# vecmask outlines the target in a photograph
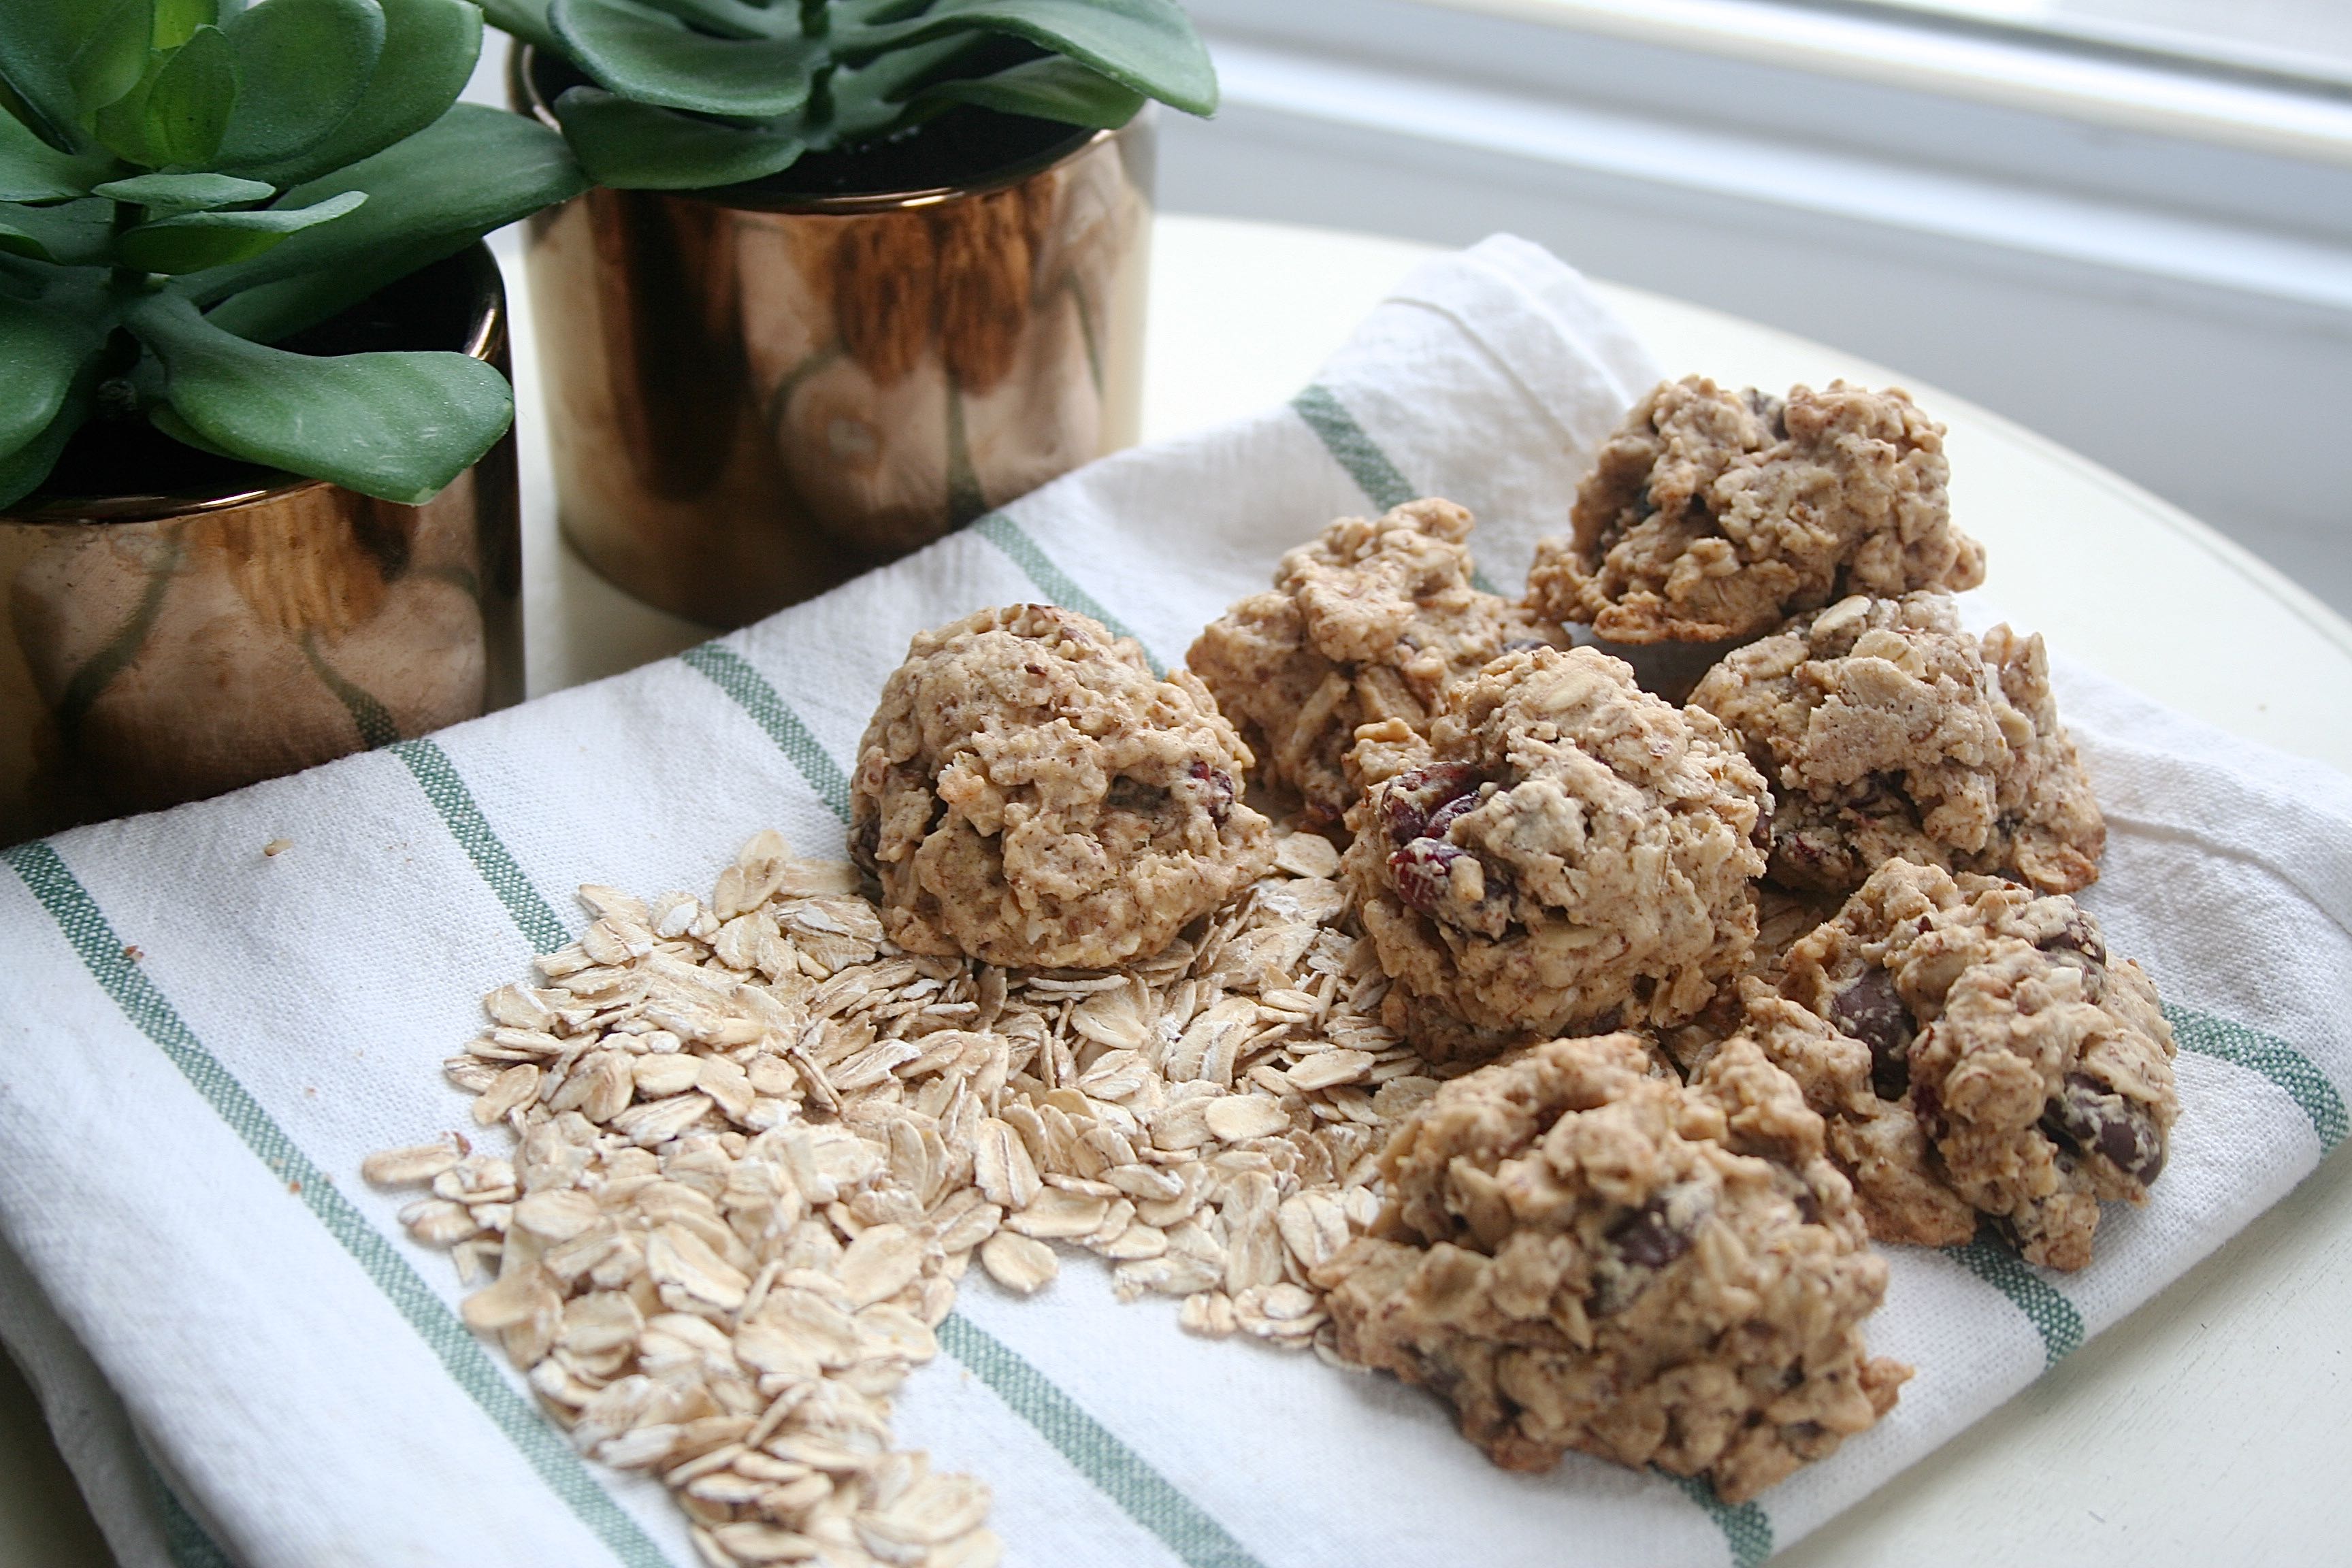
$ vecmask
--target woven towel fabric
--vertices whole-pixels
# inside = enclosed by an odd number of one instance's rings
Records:
[[[1531,245],[1499,237],[1415,273],[1290,407],[1092,466],[906,561],[677,659],[205,805],[82,830],[5,852],[0,917],[0,1233],[21,1269],[0,1272],[0,1333],[26,1363],[124,1567],[692,1563],[681,1520],[656,1486],[580,1460],[499,1357],[461,1328],[448,1259],[413,1245],[356,1171],[364,1153],[465,1122],[437,1064],[478,1028],[478,997],[585,925],[575,885],[704,889],[752,830],[775,826],[805,853],[839,852],[853,751],[880,684],[913,632],[990,604],[1050,599],[1099,616],[1173,665],[1200,627],[1330,517],[1437,492],[1474,509],[1486,575],[1512,587],[1601,436],[1656,371],[1571,272]],[[1727,1510],[1703,1489],[1573,1457],[1542,1478],[1494,1470],[1419,1393],[1253,1346],[1184,1337],[1171,1301],[1119,1306],[1091,1261],[1027,1301],[970,1277],[936,1363],[908,1384],[899,1436],[989,1482],[1013,1562],[1282,1568],[1557,1564],[1565,1541],[1591,1564],[1752,1564],[1868,1493],[2190,1266],[2299,1180],[2345,1132],[2352,1042],[2352,781],[2201,728],[2062,660],[2060,698],[2110,816],[2105,878],[2089,896],[2116,950],[2150,967],[2179,1028],[2183,1118],[2154,1203],[2108,1215],[2093,1267],[2062,1278],[1991,1246],[1891,1251],[1893,1285],[1870,1340],[1920,1369],[1885,1424],[1755,1502]]]

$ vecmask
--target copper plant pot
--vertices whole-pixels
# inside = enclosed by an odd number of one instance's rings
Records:
[[[530,219],[526,257],[548,405],[560,519],[566,535],[599,574],[658,607],[712,626],[739,626],[905,553],[1138,436],[1152,175],[1153,127],[1149,111],[1117,132],[1054,128],[1048,145],[950,184],[811,195],[804,163],[761,184],[688,194],[596,189]],[[509,62],[514,105],[549,121],[557,66],[518,46]]]
[[[476,716],[521,696],[520,512],[512,434],[427,504],[413,508],[373,500],[326,482],[198,454],[134,424],[124,429],[90,426],[77,437],[48,483],[0,521],[0,844],[87,821],[198,799]],[[480,244],[413,275],[285,346],[321,353],[384,348],[454,348],[509,369],[507,307],[496,261]]]

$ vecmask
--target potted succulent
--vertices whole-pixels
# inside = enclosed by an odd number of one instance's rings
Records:
[[[1150,196],[1150,100],[1203,115],[1215,107],[1215,76],[1199,38],[1171,0],[484,0],[490,19],[517,37],[509,77],[517,108],[562,130],[600,188],[534,221],[526,258],[539,319],[562,526],[590,563],[638,596],[706,625],[739,625],[908,550],[1135,436],[1139,396],[1141,311]]]
[[[0,7],[0,841],[122,809],[193,798],[470,715],[517,695],[517,525],[502,290],[480,236],[585,186],[562,138],[498,110],[454,104],[479,53],[480,12],[455,0],[7,0]]]

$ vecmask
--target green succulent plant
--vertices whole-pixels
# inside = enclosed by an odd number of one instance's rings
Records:
[[[69,438],[93,416],[143,417],[186,444],[412,504],[429,498],[480,457],[511,423],[511,389],[491,366],[456,352],[386,352],[317,357],[270,347],[499,226],[585,188],[563,140],[523,118],[456,101],[480,51],[481,13],[461,0],[0,0],[0,507],[39,486]]]
[[[552,108],[585,167],[599,183],[618,187],[702,189],[760,179],[787,168],[803,154],[888,141],[961,103],[1085,126],[1121,126],[1150,98],[1202,116],[1216,108],[1216,79],[1205,48],[1174,0],[482,0],[491,22],[569,63],[595,84],[563,90]]]

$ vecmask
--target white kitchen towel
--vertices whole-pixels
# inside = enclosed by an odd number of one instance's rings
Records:
[[[774,826],[805,854],[839,852],[852,749],[909,635],[984,605],[1046,598],[1097,616],[1174,665],[1201,627],[1329,518],[1434,492],[1473,507],[1486,574],[1515,584],[1602,435],[1655,370],[1570,269],[1525,242],[1500,237],[1416,272],[1291,406],[1091,466],[905,561],[674,660],[218,800],[16,847],[0,883],[0,1232],[40,1289],[0,1320],[19,1358],[43,1363],[42,1394],[129,1568],[233,1562],[252,1568],[694,1563],[681,1517],[655,1485],[580,1459],[499,1355],[463,1329],[448,1258],[414,1246],[357,1171],[365,1153],[466,1121],[438,1064],[479,1030],[478,997],[585,925],[573,887],[705,888],[753,830]],[[1023,1301],[971,1275],[942,1345],[900,1396],[899,1436],[995,1489],[994,1524],[1021,1564],[1552,1568],[1568,1541],[1584,1564],[1753,1564],[1868,1493],[2174,1278],[2295,1184],[2345,1132],[2352,1051],[2352,780],[2210,731],[2062,664],[2061,701],[2109,815],[2105,877],[2089,896],[2116,950],[2146,963],[2173,1010],[2184,1111],[2153,1203],[2108,1214],[2092,1267],[2058,1277],[1992,1246],[1890,1250],[1894,1283],[1869,1340],[1920,1369],[1883,1426],[1755,1501],[1726,1509],[1703,1489],[1573,1456],[1544,1477],[1493,1469],[1424,1394],[1245,1344],[1185,1337],[1170,1301],[1116,1304],[1102,1268],[1076,1259],[1051,1290]]]

